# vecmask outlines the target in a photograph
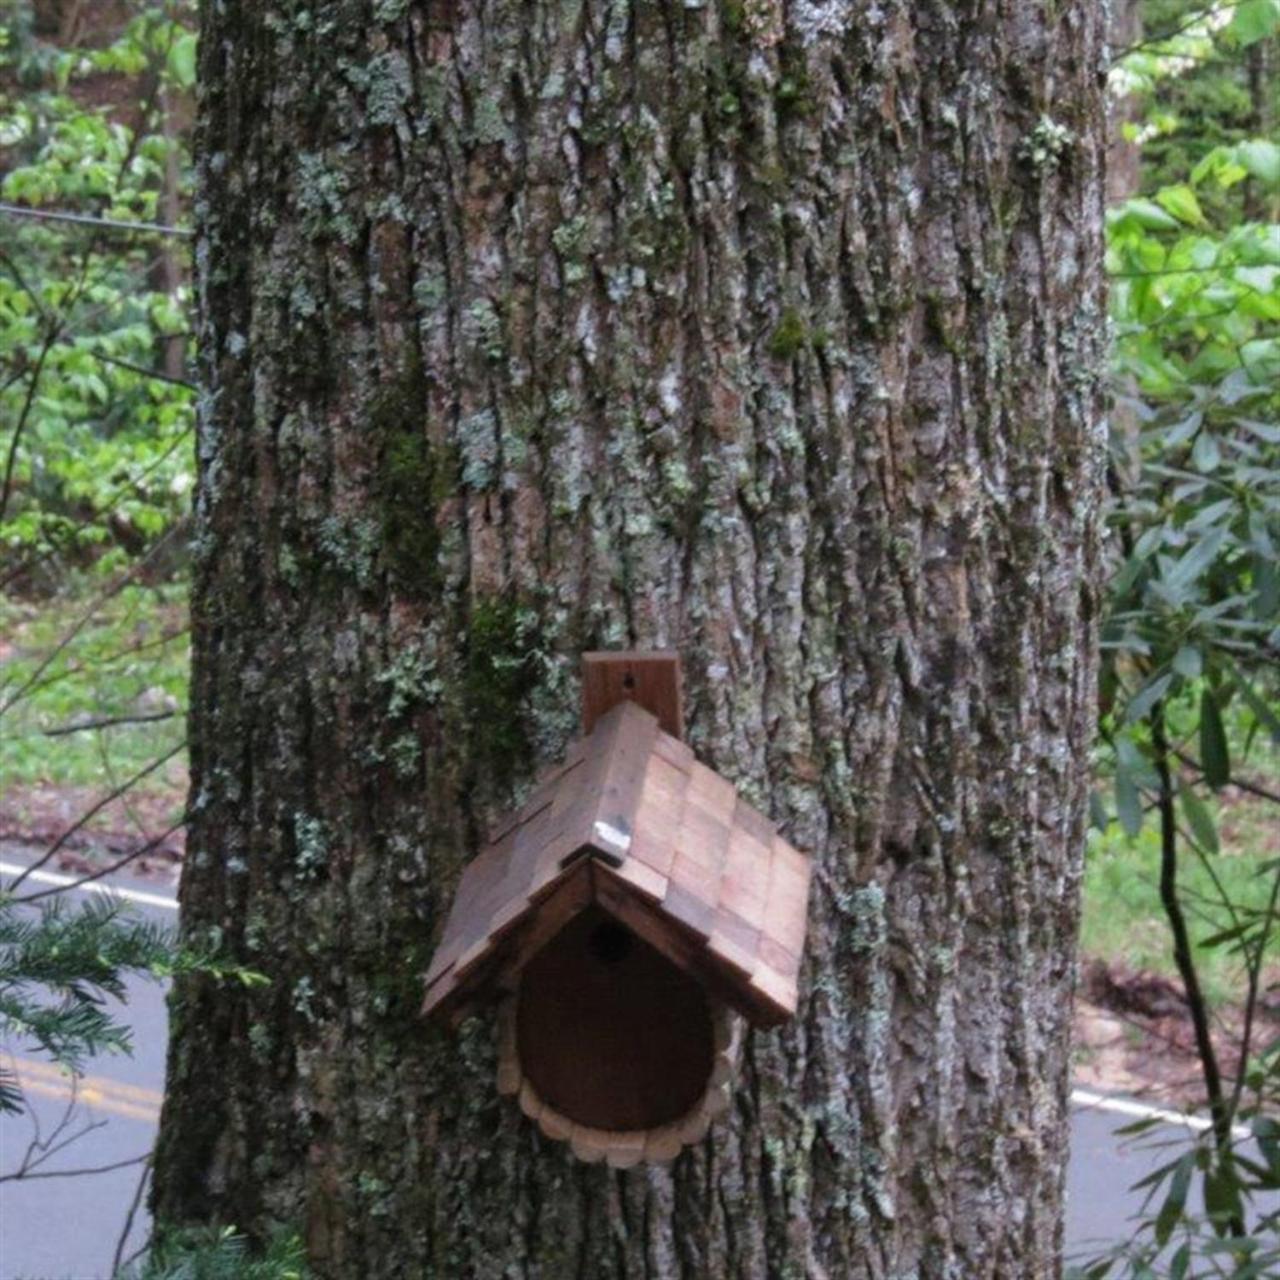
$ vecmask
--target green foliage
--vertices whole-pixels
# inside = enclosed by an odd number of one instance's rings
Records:
[[[1206,4],[1203,0],[1148,0],[1142,6],[1145,34],[1112,68],[1112,83],[1117,96],[1127,97],[1141,109],[1139,119],[1123,128],[1126,135],[1143,146],[1142,195],[1185,181],[1210,150],[1230,146],[1266,131],[1261,121],[1275,118],[1280,101],[1280,83],[1273,73],[1261,87],[1251,83],[1250,60],[1257,58],[1263,41],[1273,42],[1280,20],[1278,0],[1245,0],[1241,3]],[[1251,191],[1247,184],[1211,195],[1212,215],[1225,223],[1240,220]]]
[[[185,585],[164,583],[150,588],[129,583],[107,599],[87,605],[80,598],[86,585],[73,580],[67,595],[33,604],[0,597],[0,630],[10,649],[0,657],[0,779],[10,800],[19,786],[101,787],[111,790],[182,742],[189,660]],[[167,799],[175,822],[180,815],[185,777],[181,752],[165,772],[149,776],[146,789]]]
[[[1147,98],[1147,115],[1131,132],[1145,144],[1146,189],[1109,211],[1107,231],[1115,328],[1116,412],[1112,425],[1111,514],[1116,560],[1103,636],[1101,679],[1102,771],[1113,776],[1113,806],[1095,796],[1093,821],[1104,832],[1113,819],[1123,834],[1109,840],[1145,848],[1167,928],[1160,942],[1172,955],[1187,997],[1212,1124],[1198,1143],[1167,1161],[1145,1183],[1149,1207],[1133,1240],[1074,1270],[1075,1277],[1246,1276],[1274,1275],[1280,1252],[1274,1221],[1253,1205],[1255,1196],[1280,1190],[1280,1162],[1259,1163],[1237,1137],[1242,1120],[1270,1135],[1280,1097],[1280,1042],[1258,1051],[1251,1037],[1265,970],[1280,949],[1280,859],[1224,862],[1219,793],[1246,778],[1250,764],[1272,761],[1280,727],[1275,711],[1280,648],[1280,235],[1280,151],[1272,139],[1247,132],[1272,106],[1247,93],[1240,51],[1272,37],[1280,25],[1280,2],[1248,0],[1207,9],[1172,3],[1147,5],[1147,39],[1118,64],[1116,85]],[[1226,1074],[1210,1024],[1206,978],[1244,1001],[1245,1015],[1238,1070]],[[1095,841],[1088,875],[1115,870]],[[1109,886],[1121,899],[1135,887],[1123,875]],[[1256,795],[1274,816],[1274,801],[1264,787]]]
[[[61,559],[114,569],[155,541],[183,513],[193,478],[188,451],[193,395],[181,368],[187,343],[186,241],[179,236],[126,233],[109,227],[18,217],[22,208],[141,223],[164,221],[165,210],[187,202],[190,165],[178,120],[183,95],[192,83],[193,38],[172,15],[186,6],[147,7],[105,48],[58,50],[34,39],[28,4],[12,4],[0,17],[0,142],[6,163],[0,198],[18,211],[0,212],[0,412],[0,546],[9,549],[4,582],[47,583],[49,563]],[[137,77],[143,98],[134,111],[89,104],[93,84],[114,76]]]
[[[0,1035],[27,1044],[70,1071],[79,1074],[86,1058],[104,1052],[130,1052],[132,1032],[104,1007],[108,999],[124,1002],[127,975],[140,975],[159,979],[196,969],[220,978],[233,977],[252,986],[265,980],[259,975],[223,964],[212,950],[177,946],[170,930],[130,916],[127,903],[99,897],[73,911],[62,897],[47,898],[38,913],[8,892],[0,892]],[[0,1060],[0,1113],[18,1113],[24,1109],[21,1088]]]
[[[256,1257],[247,1240],[232,1227],[161,1232],[151,1246],[144,1260],[118,1273],[115,1280],[306,1280],[309,1275],[301,1242],[296,1236],[284,1234],[272,1241],[264,1252]]]

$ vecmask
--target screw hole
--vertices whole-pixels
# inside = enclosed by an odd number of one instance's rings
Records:
[[[607,965],[618,964],[629,956],[633,948],[634,938],[630,931],[616,921],[604,921],[593,930],[588,939],[588,949],[594,958]]]

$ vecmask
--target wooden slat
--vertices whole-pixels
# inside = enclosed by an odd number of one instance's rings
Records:
[[[659,733],[654,745],[655,754],[666,763],[682,772],[688,772],[694,761],[694,752],[684,741],[664,731]]]
[[[617,868],[612,868],[618,877],[630,885],[638,892],[660,903],[665,897],[669,884],[669,879],[636,858],[626,858]]]
[[[624,703],[609,713],[607,719],[618,719],[609,744],[604,771],[594,796],[589,839],[605,852],[624,858],[629,854],[653,743],[658,731],[656,721],[651,714],[632,704]]]
[[[662,875],[668,875],[675,855],[677,838],[682,822],[687,775],[664,760],[655,751],[649,758],[636,814],[636,825],[631,852],[632,857],[646,864]]]
[[[795,983],[785,978],[761,964],[751,975],[751,986],[763,1002],[759,1016],[766,1025],[784,1021],[794,1014],[798,1001],[798,991]]]
[[[686,888],[674,879],[669,882],[662,906],[668,917],[699,936],[705,941],[711,934],[715,910],[704,898]]]
[[[518,1099],[521,1110],[530,1120],[537,1122],[544,1108],[544,1102],[527,1079],[521,1083]]]
[[[611,1133],[609,1140],[605,1158],[611,1168],[630,1168],[640,1163],[644,1156],[646,1130],[640,1130],[631,1132]]]
[[[701,763],[695,762],[689,770],[689,781],[686,793],[686,808],[697,807],[713,817],[721,825],[727,827],[732,824],[738,798],[733,783]]]
[[[811,865],[809,859],[789,845],[780,835],[773,840],[767,911],[763,930],[796,959],[802,954],[807,925]]]
[[[569,1139],[572,1151],[576,1158],[588,1163],[598,1163],[604,1159],[608,1150],[610,1133],[574,1123]]]
[[[724,872],[721,883],[719,904],[722,909],[730,911],[748,921],[758,929],[764,925],[769,899],[772,855],[770,847],[758,841],[750,834],[735,826],[729,841]]]
[[[682,1122],[674,1122],[648,1131],[645,1136],[644,1158],[647,1163],[660,1164],[669,1162],[675,1158],[683,1148],[682,1129]]]
[[[590,734],[598,720],[621,701],[633,701],[646,709],[657,718],[664,732],[678,739],[683,736],[682,700],[679,656],[673,652],[657,651],[609,651],[584,653],[582,683],[583,733]]]
[[[538,1117],[538,1126],[544,1136],[551,1140],[561,1142],[569,1141],[575,1123],[549,1105],[544,1105]]]
[[[800,959],[789,952],[767,934],[762,934],[757,949],[758,960],[763,965],[772,969],[782,977],[793,979],[797,976],[800,966]]]
[[[749,978],[757,966],[757,950],[761,931],[737,915],[722,908],[714,916],[713,928],[708,945],[711,954],[718,960],[726,964],[742,978]]]

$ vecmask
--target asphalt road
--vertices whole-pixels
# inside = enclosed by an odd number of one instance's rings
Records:
[[[92,1063],[72,1106],[65,1078],[17,1046],[0,1046],[18,1070],[31,1106],[31,1118],[0,1120],[0,1280],[93,1280],[110,1275],[113,1256],[130,1257],[145,1241],[148,1223],[143,1200],[138,1200],[142,1163],[154,1135],[164,1077],[166,1014],[163,991],[157,983],[131,982],[126,1016],[134,1030],[134,1055],[101,1057]],[[1142,1198],[1128,1189],[1169,1155],[1151,1143],[1186,1140],[1184,1127],[1164,1126],[1137,1145],[1116,1139],[1114,1130],[1133,1119],[1122,1101],[1091,1102],[1089,1095],[1077,1093],[1074,1104],[1066,1222],[1068,1259],[1081,1256],[1099,1242],[1127,1237]],[[172,887],[116,877],[112,886],[137,895],[136,908],[151,918],[173,921]],[[14,867],[30,862],[30,852],[0,844],[0,879],[7,883]],[[33,1176],[3,1180],[26,1161]],[[79,1176],[58,1176],[72,1170],[121,1166]],[[131,1229],[124,1234],[126,1218],[137,1203]]]

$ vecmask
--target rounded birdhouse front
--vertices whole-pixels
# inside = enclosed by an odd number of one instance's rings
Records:
[[[727,1109],[737,1047],[736,1018],[710,997],[702,984],[621,922],[596,907],[575,917],[522,971],[516,995],[505,1003],[500,1013],[499,1086],[503,1093],[518,1093],[522,1109],[550,1138],[569,1142],[580,1160],[606,1160],[618,1167],[673,1158],[684,1145],[701,1140],[714,1117]]]
[[[540,782],[524,805],[499,823],[488,846],[467,865],[426,980],[425,1013],[458,1022],[494,1000],[500,1001],[499,1090],[519,1097],[521,1107],[549,1137],[569,1142],[577,1156],[621,1166],[672,1158],[685,1145],[702,1139],[714,1116],[726,1110],[743,1021],[772,1026],[794,1014],[811,876],[809,864],[727,780],[698,761],[679,737],[679,698],[652,696],[673,734],[662,729],[658,716],[630,699],[665,688],[659,677],[674,661],[665,655],[589,655],[587,733]]]

